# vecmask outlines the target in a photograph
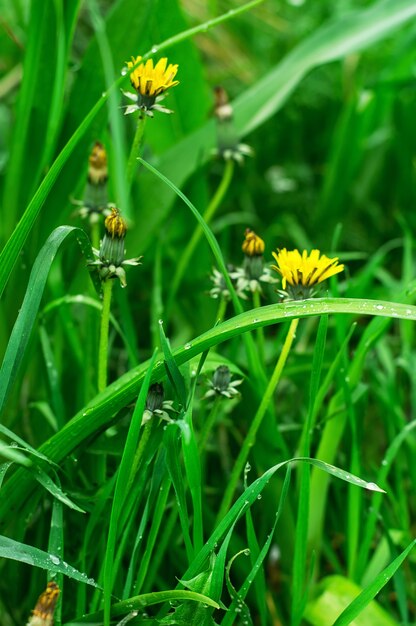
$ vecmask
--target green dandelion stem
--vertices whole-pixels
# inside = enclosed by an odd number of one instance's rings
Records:
[[[259,327],[256,331],[257,339],[257,343],[259,358],[263,364],[265,361],[265,349],[264,332],[262,327]],[[257,289],[253,293],[253,308],[260,308],[261,306],[260,297],[260,293]]]
[[[139,155],[143,140],[145,126],[146,120],[146,115],[141,112],[138,118],[136,130],[127,165],[127,187],[130,188],[133,179],[134,171],[137,166],[136,160]]]
[[[294,339],[299,320],[299,318],[294,318],[291,323],[281,352],[261,402],[252,422],[234,466],[221,504],[217,519],[217,524],[221,521],[229,509],[242,471],[247,461],[250,450],[254,445],[257,432],[267,411],[280,378]],[[286,451],[286,446],[281,436],[280,431],[276,429],[277,435],[282,450]]]
[[[98,393],[102,392],[107,386],[108,354],[108,338],[110,314],[113,280],[110,279],[103,282],[103,298],[101,318],[99,346],[98,363]]]
[[[215,319],[215,324],[219,323],[219,322],[223,321],[227,306],[227,302],[226,298],[223,297],[225,296],[220,296],[220,300],[218,308]]]
[[[188,266],[194,252],[203,234],[203,230],[198,224],[191,238],[180,259],[174,276],[170,292],[170,296],[167,310],[169,315],[176,294],[182,281],[185,272]],[[232,180],[234,169],[234,161],[229,159],[226,163],[220,183],[203,216],[205,223],[209,224],[222,202]]]
[[[215,399],[210,412],[206,420],[205,421],[202,429],[198,446],[200,451],[204,451],[209,435],[217,419],[219,409],[221,402],[221,397],[217,396]]]

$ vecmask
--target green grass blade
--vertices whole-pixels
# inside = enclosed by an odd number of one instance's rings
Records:
[[[199,593],[185,590],[168,590],[145,594],[130,598],[114,604],[112,607],[112,617],[118,617],[129,614],[133,610],[142,610],[147,607],[167,602],[190,601],[204,604],[216,609],[220,608],[218,604],[209,597]],[[102,619],[103,613],[99,612],[95,614],[84,616],[66,623],[66,626],[93,622],[98,619]]]
[[[60,573],[80,582],[96,587],[96,583],[84,573],[82,573],[61,559],[58,555],[50,554],[32,546],[19,542],[4,536],[0,536],[0,557],[14,560],[47,570],[54,573]]]
[[[61,245],[69,235],[75,234],[83,252],[88,260],[93,260],[92,252],[88,237],[81,229],[69,226],[63,226],[54,230],[38,254],[31,273],[25,297],[11,335],[0,371],[0,415],[4,407],[5,403],[15,380],[25,353],[37,315],[50,267]]]
[[[52,510],[51,523],[49,534],[48,549],[48,554],[59,555],[60,560],[64,558],[64,529],[63,508],[62,503],[55,499],[53,502]],[[62,573],[48,572],[48,580],[54,577],[62,594],[64,578]],[[61,597],[54,614],[54,622],[55,626],[60,626],[61,624],[62,595]]]
[[[375,596],[381,591],[398,569],[416,544],[416,540],[413,540],[403,552],[395,559],[375,578],[373,582],[364,589],[359,595],[341,614],[334,623],[333,626],[348,626],[362,611]]]

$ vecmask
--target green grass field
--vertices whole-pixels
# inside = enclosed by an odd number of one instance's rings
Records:
[[[158,626],[411,626],[416,624],[416,342],[416,5],[414,0],[254,0],[245,4],[236,0],[3,0],[0,12],[0,244],[0,626],[150,625]]]

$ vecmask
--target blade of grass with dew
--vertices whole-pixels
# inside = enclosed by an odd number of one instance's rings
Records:
[[[48,545],[48,553],[57,556],[62,560],[64,557],[64,529],[63,508],[62,503],[55,499],[52,506],[52,511]],[[62,600],[63,583],[64,578],[62,573],[56,573],[56,582],[61,592],[61,600],[58,604],[54,616],[54,622],[55,626],[61,626]],[[48,581],[52,578],[55,573],[53,572],[48,572]]]
[[[119,617],[129,613],[133,610],[142,610],[147,607],[167,602],[171,603],[184,600],[203,604],[218,609],[219,605],[209,597],[195,592],[184,590],[168,590],[139,595],[116,603],[112,607],[112,617]],[[98,619],[102,619],[103,615],[102,611],[95,614],[83,616],[69,622],[67,622],[66,626],[73,624],[83,624]]]
[[[355,376],[371,344],[372,338],[385,331],[391,317],[416,321],[416,308],[412,305],[367,299],[363,300],[322,298],[309,301],[285,303],[265,306],[259,310],[247,312],[225,321],[196,338],[185,347],[178,348],[173,353],[179,366],[210,348],[250,330],[263,326],[276,324],[282,321],[325,314],[343,314],[368,315],[386,319],[377,320],[382,325],[372,326],[368,334],[364,333],[362,345],[358,347],[351,369],[350,377]],[[145,362],[121,377],[84,407],[57,433],[41,446],[40,452],[47,455],[52,461],[58,464],[75,450],[95,432],[109,426],[114,420],[114,415],[136,397],[148,367],[149,363]],[[18,470],[3,487],[3,497],[0,501],[0,525],[3,529],[11,519],[11,508],[20,506],[33,488],[33,478],[28,473]],[[155,366],[152,380],[162,380],[164,375],[164,361],[158,361]]]
[[[13,462],[27,467],[31,466],[32,463],[30,459],[20,452],[13,446],[7,444],[1,441],[0,442],[0,455],[2,459],[6,459]]]
[[[259,614],[261,626],[267,626],[267,608],[266,601],[267,593],[266,580],[264,570],[260,567],[258,567],[256,575],[252,578],[257,608]],[[259,543],[257,538],[251,510],[247,509],[246,516],[247,542],[250,553],[250,559],[252,570],[257,562],[261,553]],[[272,540],[275,530],[277,522],[277,517],[276,515],[275,522],[264,547],[267,546],[267,551]],[[237,597],[241,597],[241,589],[240,589]]]
[[[65,575],[82,583],[97,587],[95,581],[90,578],[86,574],[79,571],[61,559],[58,555],[50,554],[37,548],[14,540],[0,535],[0,557],[14,560],[47,570],[51,573]]]
[[[5,436],[21,446],[25,451],[38,458],[57,468],[58,466],[51,461],[48,457],[40,452],[34,448],[28,443],[5,426],[0,423],[0,432]]]
[[[252,584],[256,579],[259,574],[262,564],[269,550],[275,534],[276,528],[284,507],[290,484],[291,476],[291,466],[288,464],[286,471],[278,506],[273,526],[262,548],[258,554],[252,567],[243,584],[239,590],[237,598],[233,599],[228,611],[221,622],[221,626],[232,626],[238,615],[236,610],[239,598],[245,598]]]
[[[103,573],[104,592],[103,596],[104,618],[104,626],[108,626],[110,622],[110,616],[113,580],[113,568],[112,568],[118,532],[118,526],[121,510],[128,494],[126,490],[131,472],[132,463],[134,462],[140,434],[142,418],[148,390],[150,384],[153,367],[156,359],[156,351],[151,359],[135,406],[118,472],[110,519]]]
[[[360,614],[367,605],[381,590],[388,582],[415,546],[416,540],[413,540],[402,553],[387,566],[359,595],[341,614],[334,623],[333,626],[348,626],[352,621],[356,617]]]
[[[299,44],[285,57],[279,65],[242,93],[232,104],[234,109],[236,131],[243,137],[265,122],[281,108],[296,87],[310,71],[319,66],[342,58],[357,51],[370,47],[416,16],[416,9],[413,0],[380,0],[370,7],[344,14],[337,19],[331,19]],[[214,122],[212,120],[204,126],[191,134],[161,156],[157,162],[158,169],[180,189],[194,171],[207,161],[215,142]],[[142,176],[142,203],[143,225],[138,236],[137,246],[142,250],[151,245],[161,223],[165,220],[174,196],[171,190],[156,189],[150,176]],[[158,212],[154,211],[154,206],[158,206]]]
[[[28,285],[24,299],[10,338],[0,371],[0,415],[4,408],[6,401],[17,375],[26,350],[37,315],[50,267],[61,245],[69,235],[76,235],[77,240],[86,259],[92,261],[94,258],[89,240],[84,231],[78,228],[69,226],[63,226],[54,230],[42,248],[37,257],[31,272]]]
[[[39,484],[55,498],[70,508],[81,513],[85,513],[85,511],[73,502],[61,488],[59,484],[55,483],[49,475],[44,471],[41,468],[33,466],[30,470],[31,475],[36,479]]]
[[[284,461],[272,467],[264,473],[261,477],[257,479],[244,491],[218,525],[202,549],[196,556],[188,569],[183,576],[184,579],[188,579],[194,576],[198,573],[211,552],[214,550],[217,543],[228,529],[235,519],[240,517],[244,514],[246,507],[251,506],[276,472],[283,468],[298,462],[302,462],[309,463],[323,471],[328,473],[338,478],[362,488],[368,489],[372,491],[382,491],[378,486],[373,483],[369,483],[360,478],[332,465],[323,462],[316,459],[299,457]]]

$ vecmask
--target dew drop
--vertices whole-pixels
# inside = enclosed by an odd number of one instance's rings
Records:
[[[60,558],[56,556],[51,554],[50,557],[51,562],[55,565],[59,565],[60,563]]]
[[[185,350],[189,350],[192,346],[192,344],[190,343],[186,343],[184,347]]]
[[[128,70],[128,68],[127,67],[123,67],[121,71],[121,75],[125,76],[127,74]]]
[[[159,325],[163,326],[161,325],[163,325],[163,320],[161,319],[158,320]]]
[[[158,46],[154,45],[153,47],[152,45],[151,52],[152,54],[156,54],[158,51]]]
[[[379,304],[380,305],[376,305],[375,308],[378,310],[383,310],[384,308],[384,306]]]

